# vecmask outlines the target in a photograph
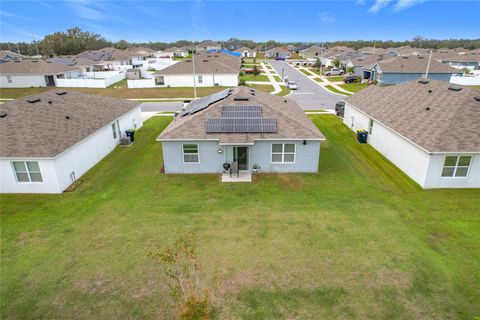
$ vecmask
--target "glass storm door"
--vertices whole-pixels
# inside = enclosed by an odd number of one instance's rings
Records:
[[[239,170],[248,170],[248,147],[234,147],[233,150],[233,160],[238,163],[238,166]]]

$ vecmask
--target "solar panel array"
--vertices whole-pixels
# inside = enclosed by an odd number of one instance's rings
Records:
[[[226,89],[208,96],[203,98],[198,99],[193,101],[188,105],[189,107],[187,110],[183,111],[180,115],[184,117],[185,116],[190,115],[207,108],[211,104],[226,98],[230,93],[230,89]]]
[[[246,105],[226,105],[222,107],[221,118],[211,118],[207,119],[206,133],[275,133],[278,131],[277,127],[277,123],[275,119],[262,117],[262,111],[260,106]]]
[[[277,123],[275,119],[267,118],[209,118],[207,121],[207,125],[206,132],[209,133],[277,133]]]
[[[221,117],[224,118],[257,118],[261,117],[261,107],[259,106],[241,105],[226,105],[222,107]]]

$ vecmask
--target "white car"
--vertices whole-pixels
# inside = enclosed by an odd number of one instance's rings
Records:
[[[297,82],[293,81],[288,81],[287,87],[291,90],[297,90],[298,88]]]
[[[332,76],[343,75],[344,73],[344,71],[336,68],[333,68],[325,72],[325,76]]]

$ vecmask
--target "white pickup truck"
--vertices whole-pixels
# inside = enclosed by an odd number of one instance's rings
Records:
[[[336,68],[333,68],[325,72],[325,76],[332,76],[343,75],[344,73],[344,71]]]

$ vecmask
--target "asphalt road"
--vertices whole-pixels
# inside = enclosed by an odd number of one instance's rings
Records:
[[[344,96],[335,94],[319,86],[301,72],[292,67],[285,61],[269,61],[272,66],[281,77],[283,68],[283,76],[288,76],[289,80],[297,81],[299,88],[287,97],[295,101],[304,109],[334,109],[336,102],[344,100]]]
[[[182,109],[182,102],[180,101],[178,102],[145,102],[141,104],[141,111],[144,112],[153,112],[172,111],[178,111]]]

